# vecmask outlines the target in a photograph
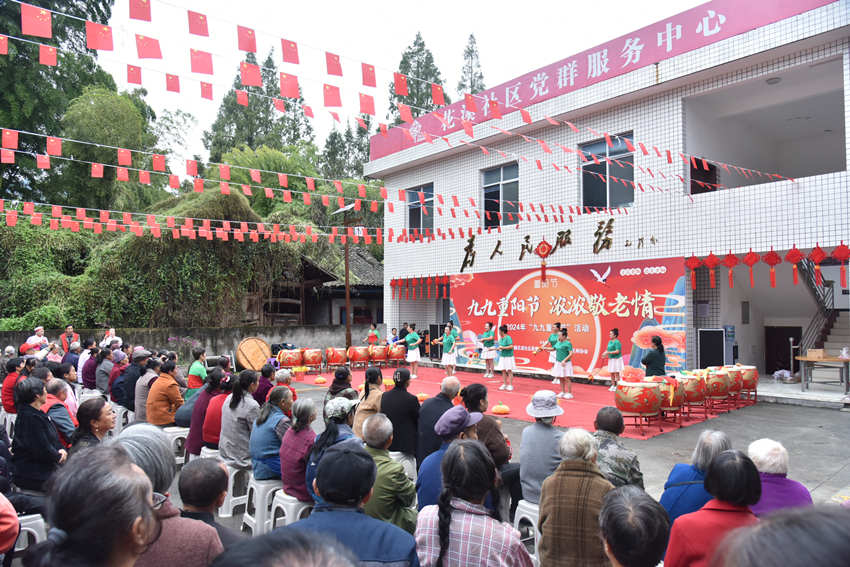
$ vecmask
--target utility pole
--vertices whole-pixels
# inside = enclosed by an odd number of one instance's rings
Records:
[[[345,274],[344,278],[345,288],[345,332],[346,350],[351,347],[352,343],[351,330],[351,326],[352,316],[351,312],[350,289],[349,275],[350,271],[350,246],[348,238],[346,234],[345,238],[344,251],[344,264]],[[347,220],[344,224],[348,226]]]

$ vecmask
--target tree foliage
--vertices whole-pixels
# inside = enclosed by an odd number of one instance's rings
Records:
[[[406,48],[402,55],[397,71],[408,77],[408,97],[395,94],[394,82],[390,82],[389,89],[390,108],[388,118],[397,125],[402,122],[398,112],[398,103],[400,102],[412,107],[412,112],[416,115],[428,113],[438,108],[432,101],[431,83],[443,84],[442,76],[434,60],[433,54],[426,46],[420,32],[417,32],[413,43]],[[446,104],[450,103],[448,93],[444,93]]]
[[[463,54],[463,65],[461,71],[461,77],[458,83],[457,87],[458,95],[462,97],[464,93],[476,93],[485,89],[483,73],[481,69],[477,43],[473,34],[470,34],[467,45]]]

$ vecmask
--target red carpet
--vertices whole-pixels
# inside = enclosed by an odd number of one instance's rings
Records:
[[[533,418],[527,415],[525,409],[535,391],[545,389],[560,392],[560,387],[547,380],[513,377],[514,392],[498,391],[501,380],[498,373],[496,378],[486,380],[482,374],[456,371],[456,376],[463,386],[476,382],[487,385],[490,410],[486,413],[493,415],[492,408],[501,402],[510,408],[510,412],[506,415],[497,416],[532,422]],[[562,427],[580,427],[592,432],[594,419],[599,409],[605,406],[614,405],[614,394],[608,390],[608,386],[573,383],[572,390],[575,399],[559,401],[565,413],[558,417],[555,424]],[[446,373],[440,368],[420,367],[418,371],[418,378],[412,381],[408,391],[415,395],[425,393],[430,397],[436,395],[440,389],[440,384]],[[645,439],[678,429],[679,425],[670,421],[665,421],[661,432],[657,421],[644,426],[642,435],[631,419],[627,419],[623,436],[638,439]],[[355,369],[352,382],[358,388],[364,381],[364,369]],[[703,416],[699,415],[689,419],[682,418],[682,427],[704,422]],[[382,373],[385,379],[391,378],[395,368],[381,368]],[[309,373],[305,378],[304,383],[312,384],[317,376]],[[333,375],[323,373],[329,384]],[[715,417],[709,412],[709,419]]]

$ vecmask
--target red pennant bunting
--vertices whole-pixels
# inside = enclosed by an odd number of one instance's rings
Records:
[[[196,160],[186,159],[186,174],[190,176],[198,176],[198,165]]]
[[[189,10],[187,11],[189,32],[191,34],[208,37],[209,35],[207,17],[203,14]]]
[[[370,206],[370,211],[373,212],[377,212],[379,206],[377,201],[371,201]]]
[[[116,178],[119,181],[129,181],[129,176],[128,169],[124,167],[119,167],[115,169],[117,169]]]
[[[13,150],[18,149],[18,131],[14,130],[6,129],[2,129],[2,148],[13,149]]]
[[[366,63],[362,63],[361,67],[362,73],[362,85],[369,87],[376,87],[376,81],[375,70],[374,66]]]
[[[315,182],[314,178],[310,177],[305,177],[306,186],[309,191],[315,191]]]
[[[197,193],[201,193],[204,192],[204,180],[200,178],[197,178],[193,179],[193,191]]]
[[[150,172],[142,170],[141,169],[138,173],[140,183],[149,185],[150,183]]]
[[[240,78],[243,86],[262,86],[262,80],[260,68],[258,65],[243,61],[240,64]]]
[[[311,107],[307,105],[302,105],[302,108],[305,116],[309,118],[314,118],[314,114]]]
[[[237,26],[238,46],[238,50],[249,52],[256,52],[256,36],[253,29],[242,26]]]
[[[282,52],[283,60],[286,63],[299,64],[299,57],[297,44],[295,42],[285,39],[281,39]]]
[[[43,215],[40,213],[35,213],[30,217],[30,221],[31,225],[35,225],[39,226],[42,225],[42,221]]]
[[[323,206],[328,207],[330,206],[329,196],[327,195],[322,195],[321,200]]]
[[[166,90],[170,92],[174,92],[179,93],[180,91],[179,78],[177,75],[170,74],[166,74]]]
[[[150,0],[130,0],[129,5],[129,18],[151,22],[151,9]]]
[[[343,192],[343,187],[341,181],[337,180],[333,180],[333,184],[336,189],[338,193],[342,194]]]
[[[230,195],[230,189],[229,184],[225,181],[220,181],[220,190],[221,194],[228,195]]]
[[[91,163],[91,178],[103,178],[104,168],[103,164],[97,163]]]
[[[281,97],[290,98],[299,98],[300,94],[298,80],[297,76],[284,73],[280,73],[280,93]]]
[[[305,205],[310,205],[311,203],[311,201],[310,194],[305,192],[304,194],[303,192],[303,201]]]
[[[6,222],[8,226],[13,227],[17,224],[18,214],[16,210],[8,210],[6,213]]]
[[[408,96],[408,90],[407,77],[400,73],[394,71],[394,86],[395,94],[402,96]]]
[[[324,102],[324,107],[337,107],[341,106],[341,102],[340,91],[339,87],[332,85],[324,84],[323,90]]]
[[[50,159],[48,155],[37,155],[36,157],[37,163],[37,167],[40,169],[50,169]]]
[[[464,93],[464,102],[466,110],[473,112],[478,112],[478,108],[475,99],[473,95],[469,93]]]
[[[21,3],[21,30],[23,34],[37,37],[48,38],[52,38],[52,16],[50,11],[39,7],[24,3]]]
[[[180,186],[179,179],[177,175],[169,175],[169,187],[173,189],[178,189]]]
[[[4,35],[0,35],[0,55],[7,55],[8,53],[8,37]]]
[[[162,54],[158,40],[153,38],[138,34],[136,34],[136,38],[137,54],[139,59],[149,58],[162,59]]]
[[[132,164],[131,152],[127,149],[119,148],[117,151],[118,164],[124,166],[131,166]]]
[[[360,107],[360,113],[369,115],[374,116],[375,114],[374,98],[370,95],[359,93]]]
[[[283,193],[283,201],[288,203],[292,202],[291,192],[288,190],[284,190]]]
[[[201,97],[205,99],[211,100],[213,99],[212,84],[204,82],[200,82],[201,92]]]
[[[253,182],[258,183],[262,183],[260,171],[255,169],[250,169],[250,177]]]
[[[435,105],[440,106],[445,106],[445,101],[444,92],[442,86],[433,82],[431,85],[431,90],[432,100]]]
[[[465,132],[467,136],[471,137],[470,138],[474,137],[473,130],[473,126],[471,122],[465,120],[461,120],[462,125]]]
[[[140,67],[127,64],[127,82],[131,84],[135,84],[142,85],[141,71]]]
[[[397,105],[400,117],[403,121],[408,122],[412,122],[413,120],[412,114],[409,106],[401,103],[398,103]]]
[[[528,124],[531,124],[532,122],[531,116],[529,112],[524,109],[520,109],[520,113],[523,121]]]
[[[55,47],[41,44],[43,45],[39,45],[39,63],[43,65],[50,66],[57,66],[57,51]]]
[[[190,49],[190,68],[193,73],[206,74],[213,75],[213,65],[212,54],[208,52],[194,49]]]
[[[502,117],[501,109],[497,100],[492,99],[488,101],[489,108],[492,116],[497,119],[501,119]]]
[[[85,21],[86,39],[86,45],[88,49],[110,51],[114,49],[113,44],[112,28],[110,26],[89,21]]]
[[[243,90],[235,89],[236,98],[237,104],[244,106],[249,106],[249,100],[248,93]]]
[[[46,153],[50,155],[61,156],[62,154],[62,139],[50,136],[47,138],[46,149]]]
[[[288,187],[288,174],[278,173],[277,176],[278,176],[278,180],[279,186],[284,187]]]
[[[286,105],[284,100],[283,99],[275,98],[273,102],[275,109],[279,111],[280,112],[286,112]]]
[[[329,52],[325,53],[327,72],[330,75],[341,76],[343,75],[339,56]]]
[[[13,150],[5,149],[0,150],[0,163],[7,164],[11,164],[15,163],[15,154]]]
[[[379,130],[381,134],[381,135],[386,137],[388,134],[388,128],[386,124],[380,123],[379,124]]]
[[[165,156],[160,154],[154,154],[152,160],[152,166],[154,171],[165,171]]]

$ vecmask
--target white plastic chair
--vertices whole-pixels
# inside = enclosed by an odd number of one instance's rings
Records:
[[[220,455],[219,450],[206,447],[202,447],[200,453],[200,458],[215,458],[220,459]]]
[[[47,539],[45,520],[40,514],[33,514],[18,517],[20,524],[20,531],[13,551],[18,552],[26,550],[30,546],[29,535],[33,535],[34,543],[39,543]]]
[[[539,511],[539,505],[530,502],[526,500],[520,500],[515,511],[514,528],[519,531],[523,522],[531,524],[534,536],[534,553],[531,555],[535,565],[539,563],[539,553],[538,549],[540,538],[540,533],[538,529]]]
[[[270,531],[271,522],[269,514],[272,503],[272,499],[275,493],[282,488],[281,479],[263,480],[256,480],[252,473],[250,479],[248,486],[246,510],[242,520],[242,525],[251,529],[252,536],[258,536]]]
[[[178,466],[182,466],[185,461],[185,442],[189,432],[189,428],[185,427],[166,427],[162,429],[170,438],[175,456],[175,461]]]
[[[112,436],[118,436],[124,428],[134,421],[134,413],[122,406],[115,404],[116,410],[115,409],[116,416],[115,427],[108,433]]]
[[[222,518],[232,517],[234,509],[242,505],[247,505],[248,499],[246,478],[250,475],[250,470],[246,469],[239,469],[231,466],[225,463],[228,470],[228,481],[227,494],[218,514]]]
[[[272,503],[270,522],[270,530],[277,528],[278,512],[281,512],[281,517],[284,521],[284,525],[288,525],[293,523],[308,516],[314,507],[313,503],[303,502],[287,494],[282,490],[278,490],[275,494]]]

